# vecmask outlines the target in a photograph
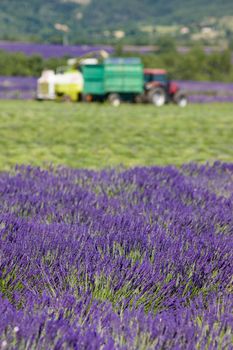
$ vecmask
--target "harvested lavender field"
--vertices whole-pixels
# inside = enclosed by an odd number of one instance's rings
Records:
[[[44,166],[44,163],[61,164],[71,167],[99,169],[118,166],[120,163],[126,166],[149,165],[163,165],[172,164],[179,165],[191,161],[202,162],[219,160],[226,162],[233,162],[233,110],[231,104],[220,104],[189,105],[185,108],[180,108],[174,105],[167,105],[162,108],[156,108],[151,105],[136,105],[124,104],[118,108],[114,108],[106,104],[68,104],[51,102],[21,101],[0,101],[0,170],[9,170],[17,164],[26,164]]]
[[[191,164],[180,167],[141,167],[125,169],[95,171],[89,170],[74,170],[67,168],[50,168],[46,170],[30,167],[20,167],[9,173],[0,173],[1,216],[0,267],[0,343],[1,349],[154,349],[232,349],[233,301],[232,290],[233,232],[233,164],[216,163],[212,166]]]

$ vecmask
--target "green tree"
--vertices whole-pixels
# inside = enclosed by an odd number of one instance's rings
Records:
[[[159,48],[159,53],[167,53],[176,52],[176,43],[174,39],[170,36],[160,36],[156,42],[156,44]]]

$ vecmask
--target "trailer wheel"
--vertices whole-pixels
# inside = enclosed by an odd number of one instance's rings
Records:
[[[108,100],[112,106],[117,107],[121,104],[121,99],[119,95],[120,94],[113,93],[115,94],[111,94],[108,96]]]
[[[61,99],[62,102],[72,102],[71,97],[69,95],[65,94],[63,94],[60,99]]]
[[[89,94],[82,94],[81,99],[82,102],[88,102],[86,103],[90,102],[93,102],[93,96]]]
[[[143,94],[139,94],[141,95],[136,95],[133,102],[135,103],[139,103],[140,104],[145,102],[145,98]]]
[[[174,95],[173,101],[174,99],[174,103],[181,107],[186,107],[188,102],[187,96],[185,92],[179,91]]]
[[[157,88],[152,90],[148,92],[148,101],[158,107],[163,106],[166,102],[166,94],[163,88],[159,87]]]

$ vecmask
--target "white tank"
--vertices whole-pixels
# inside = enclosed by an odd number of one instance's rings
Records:
[[[53,70],[47,70],[43,71],[41,76],[37,81],[37,99],[42,100],[54,100],[55,98],[55,85],[57,77],[57,76]]]

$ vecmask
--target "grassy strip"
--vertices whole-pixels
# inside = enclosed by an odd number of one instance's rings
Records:
[[[201,162],[219,160],[229,162],[233,162],[233,112],[231,104],[190,105],[184,109],[171,105],[159,108],[149,105],[123,105],[116,109],[108,105],[94,104],[65,104],[49,102],[40,103],[33,101],[0,101],[0,169],[7,170],[16,164],[27,164],[42,165],[46,162],[76,167],[100,168],[122,164],[126,166],[180,164],[191,161]]]

